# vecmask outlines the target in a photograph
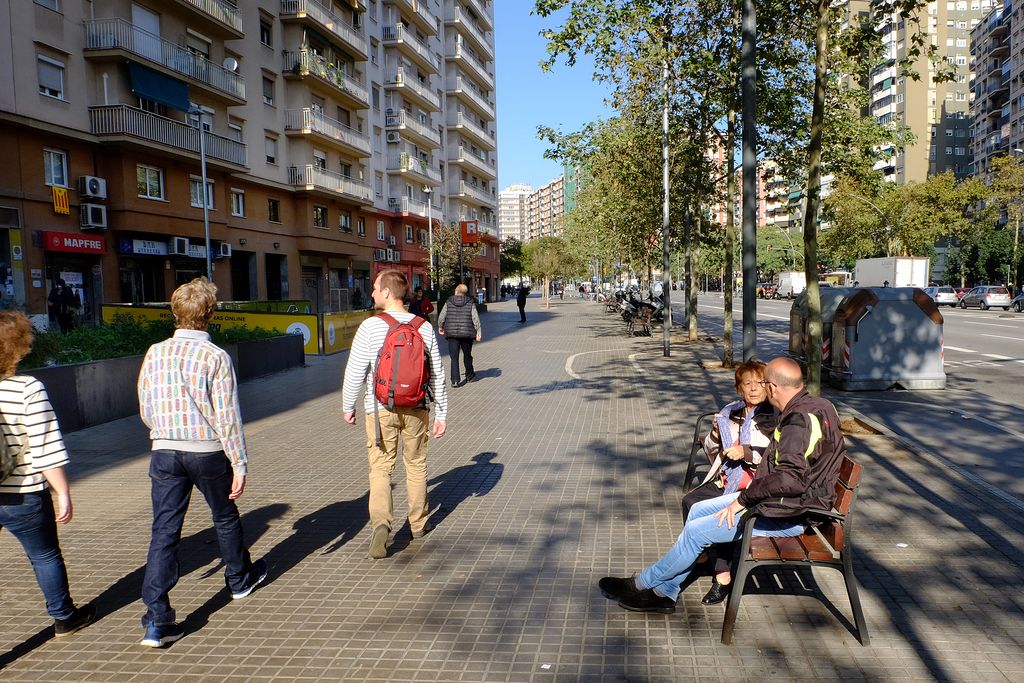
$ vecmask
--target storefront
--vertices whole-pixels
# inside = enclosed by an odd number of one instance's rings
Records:
[[[139,239],[129,237],[118,238],[120,302],[138,304],[146,302],[158,302],[167,301],[165,282],[165,272],[167,264],[168,246],[165,240]]]
[[[61,279],[70,288],[78,305],[76,317],[80,322],[96,323],[100,321],[103,293],[102,255],[107,252],[105,238],[100,236],[43,231],[45,282],[47,297]]]

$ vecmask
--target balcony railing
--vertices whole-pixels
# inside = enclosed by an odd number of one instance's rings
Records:
[[[364,55],[368,53],[366,37],[342,17],[334,13],[333,9],[325,6],[313,0],[281,0],[281,16],[291,16],[306,15],[333,33],[346,44],[356,48]]]
[[[390,0],[390,2],[404,8],[411,13],[414,18],[423,26],[420,27],[429,31],[430,35],[436,35],[437,31],[437,27],[435,18],[431,12],[427,0]]]
[[[148,112],[125,104],[89,107],[90,131],[97,136],[116,135],[126,136],[164,145],[195,154],[200,155],[199,128]],[[246,147],[243,143],[208,132],[205,135],[206,156],[242,167],[247,166]]]
[[[473,69],[476,74],[489,89],[493,89],[494,85],[494,76],[487,68],[479,58],[469,52],[463,43],[457,41],[450,56],[457,59],[462,59],[467,65]]]
[[[495,138],[494,134],[484,129],[462,112],[454,112],[449,116],[448,123],[448,127],[462,127],[475,135],[485,141],[490,141],[493,145]]]
[[[416,38],[415,34],[409,31],[403,24],[399,23],[394,26],[383,26],[383,41],[386,43],[402,43],[410,48],[425,61],[433,67],[436,73],[440,71],[440,61],[436,53],[433,53],[429,48]]]
[[[158,64],[237,98],[245,99],[244,81],[241,76],[209,61],[204,57],[163,39],[159,36],[144,30],[123,19],[115,18],[85,21],[86,39],[85,50],[103,50],[122,49],[137,56]]]
[[[363,152],[367,157],[373,153],[368,136],[336,120],[326,116],[322,112],[309,108],[294,110],[285,110],[285,130],[293,130],[315,132],[330,138],[344,143]]]
[[[431,140],[436,146],[440,146],[440,136],[437,131],[420,122],[404,110],[398,110],[396,114],[387,114],[385,123],[387,128],[406,128],[413,131],[423,138]]]
[[[476,43],[476,47],[486,54],[487,58],[493,58],[493,47],[483,31],[475,25],[467,13],[463,12],[461,6],[455,5],[449,12],[446,21],[454,23],[459,30],[467,34]]]
[[[388,201],[389,210],[417,215],[426,216],[427,210],[427,203],[423,202],[406,197],[391,197]],[[436,206],[432,209],[433,217],[439,217],[439,212]]]
[[[431,168],[428,162],[420,159],[413,155],[408,153],[402,153],[399,155],[391,155],[388,159],[387,167],[388,171],[409,172],[416,173],[423,177],[427,178],[435,184],[440,184],[442,181],[440,173],[437,169]]]
[[[465,195],[481,203],[489,205],[496,205],[496,198],[494,194],[480,187],[471,184],[461,180],[449,186],[449,194],[456,195]]]
[[[230,26],[238,32],[242,32],[242,23],[240,11],[235,7],[219,0],[185,0],[187,2],[206,14],[219,21]]]
[[[372,201],[372,190],[370,186],[360,181],[321,168],[312,164],[302,166],[289,166],[289,183],[293,186],[326,190],[343,194],[368,203]]]
[[[428,87],[420,82],[415,76],[408,75],[403,67],[389,71],[385,83],[386,86],[399,86],[410,90],[423,100],[431,104],[435,110],[440,110],[440,100],[436,93],[430,91]]]
[[[492,162],[486,159],[481,158],[463,146],[459,145],[453,156],[452,161],[466,163],[474,168],[478,171],[487,175],[492,178],[495,173],[495,168]]]
[[[493,21],[491,15],[489,14],[484,2],[480,0],[464,0],[466,4],[472,8],[477,14],[488,30],[493,30]]]
[[[446,90],[449,92],[456,92],[464,94],[478,106],[478,108],[485,112],[485,118],[495,119],[495,107],[493,102],[473,84],[470,79],[465,79],[460,75],[447,78]]]
[[[369,98],[368,91],[354,79],[344,72],[345,70],[330,62],[326,58],[304,48],[297,51],[284,51],[284,69],[300,76],[313,75],[343,92],[363,104],[369,106]]]

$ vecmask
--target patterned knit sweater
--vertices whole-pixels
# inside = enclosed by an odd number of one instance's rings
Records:
[[[195,452],[214,452],[223,450],[229,459],[236,474],[243,475],[247,472],[247,458],[234,370],[229,354],[210,341],[209,334],[203,331],[178,329],[173,337],[150,347],[142,366],[138,382],[138,389],[141,419],[149,427],[154,450],[168,449]]]

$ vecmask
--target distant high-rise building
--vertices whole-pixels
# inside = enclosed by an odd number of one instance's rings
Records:
[[[1020,147],[1023,138],[1021,97],[1024,93],[1020,66],[1010,59],[1011,45],[1017,45],[1017,54],[1024,39],[1024,21],[1014,21],[1011,4],[1008,0],[1004,5],[997,6],[971,30],[971,51],[977,74],[974,81],[974,95],[971,109],[973,132],[970,141],[973,157],[973,172],[986,173],[992,158]],[[959,145],[965,144],[964,139],[954,139]]]
[[[511,237],[521,241],[525,241],[527,232],[529,198],[533,191],[533,187],[526,184],[514,184],[499,193],[499,209],[498,213],[499,227],[499,236],[502,240]]]

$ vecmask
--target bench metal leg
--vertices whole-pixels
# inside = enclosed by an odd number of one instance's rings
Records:
[[[855,625],[857,630],[858,639],[863,646],[869,646],[869,636],[867,630],[866,623],[859,596],[857,581],[853,571],[852,560],[852,556],[849,546],[843,554],[843,565],[842,570],[854,618]]]
[[[734,627],[746,579],[749,573],[748,562],[740,561],[732,581],[726,608],[721,637],[721,643],[728,645],[732,643]]]

